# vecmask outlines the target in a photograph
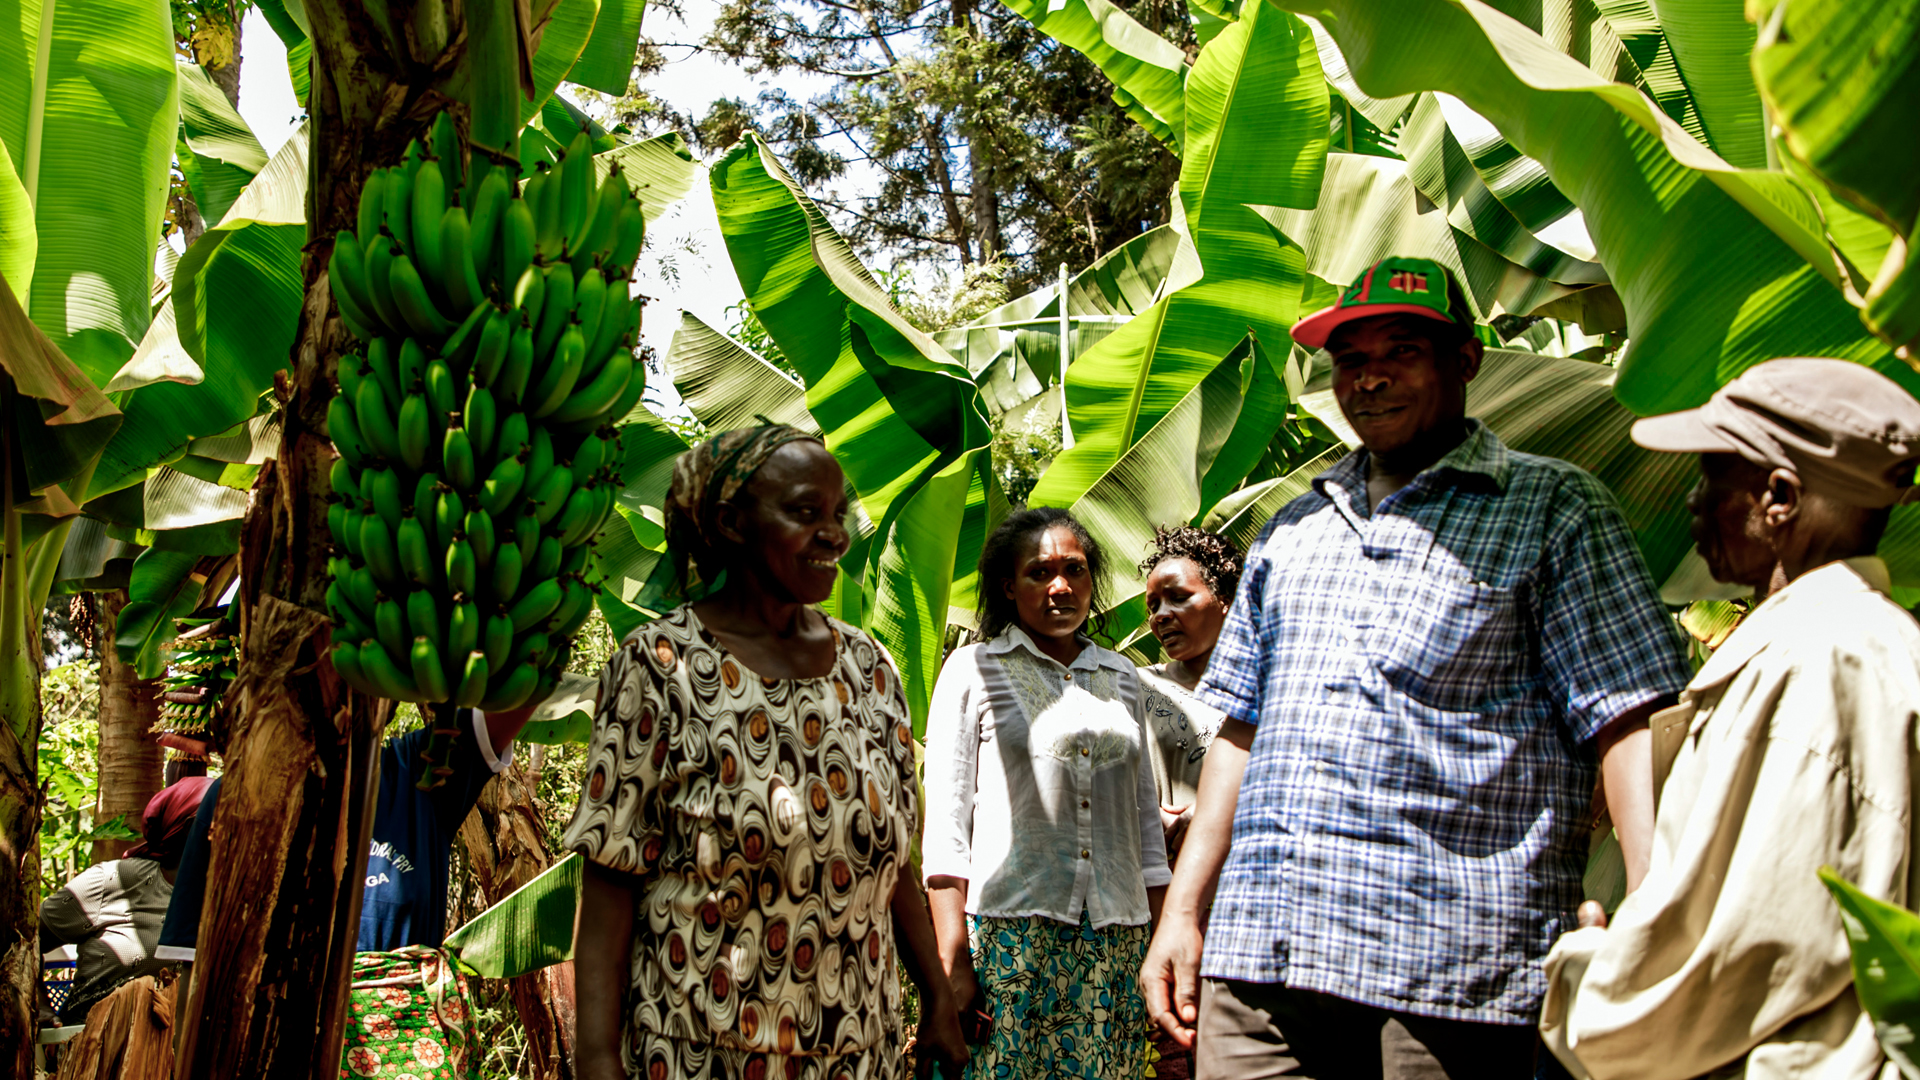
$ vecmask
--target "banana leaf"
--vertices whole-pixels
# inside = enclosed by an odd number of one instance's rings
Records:
[[[1114,86],[1114,99],[1134,121],[1179,154],[1184,154],[1186,56],[1180,48],[1142,26],[1111,0],[1009,0],[1008,6],[1048,36],[1085,55],[1097,65]]]
[[[677,131],[662,134],[595,155],[595,161],[601,176],[608,175],[613,164],[619,163],[624,178],[641,204],[644,218],[651,224],[669,206],[685,197],[704,170],[695,161],[683,137]]]
[[[666,367],[689,410],[713,433],[755,425],[759,417],[818,433],[820,429],[807,409],[805,388],[751,350],[704,323],[690,312],[682,311],[681,322],[669,346]]]
[[[145,550],[138,546],[110,537],[105,524],[93,518],[81,517],[74,524],[67,536],[55,576],[56,591],[78,593],[125,587],[129,579],[132,562]]]
[[[568,81],[608,94],[619,96],[627,93],[636,61],[645,0],[603,0],[590,38],[567,76]]]
[[[122,403],[130,419],[104,453],[89,493],[89,499],[141,481],[149,469],[178,455],[195,438],[220,433],[255,417],[259,396],[272,387],[275,373],[289,367],[304,290],[301,260],[305,238],[305,133],[294,135],[238,198],[224,220],[201,236],[176,267],[172,301],[180,347],[206,375],[197,385],[162,380],[131,391]]]
[[[1345,447],[1336,447],[1325,452],[1287,475],[1247,486],[1222,499],[1201,520],[1200,527],[1218,533],[1244,551],[1250,550],[1253,542],[1271,517],[1289,502],[1311,489],[1311,480],[1335,464],[1349,452]]]
[[[1657,7],[1661,25],[1680,72],[1697,107],[1708,145],[1732,166],[1744,169],[1766,169],[1768,164],[1766,137],[1768,124],[1750,66],[1756,42],[1756,29],[1740,6],[1711,0],[1659,0]]]
[[[0,199],[0,237],[35,232],[37,249],[31,281],[15,281],[15,292],[37,326],[96,385],[103,385],[126,362],[151,320],[152,249],[162,221],[179,118],[178,87],[171,22],[165,7],[92,0],[7,0],[0,4],[0,24],[12,29],[0,49],[0,135],[33,211],[18,199]]]
[[[33,206],[18,174],[13,158],[4,142],[0,142],[0,278],[27,284],[32,282],[38,246],[37,231],[33,226]]]
[[[8,489],[13,500],[0,511],[69,516],[78,513],[78,504],[103,450],[126,419],[118,408],[29,320],[7,280],[0,277],[0,371],[6,378],[4,429],[13,475]]]
[[[581,884],[582,862],[579,855],[570,853],[548,870],[448,935],[444,945],[469,969],[485,978],[512,978],[573,958],[573,931]]]
[[[249,182],[268,162],[268,156],[242,117],[201,67],[185,60],[178,61],[180,105],[179,138],[175,156],[203,219],[210,222],[220,221]]]
[[[1306,285],[1303,253],[1249,206],[1311,207],[1319,194],[1326,155],[1328,97],[1313,36],[1300,20],[1258,3],[1204,47],[1187,80],[1187,143],[1179,189],[1180,211],[1206,275],[1138,315],[1070,366],[1065,399],[1076,444],[1056,458],[1031,495],[1032,502],[1071,506],[1149,429],[1251,332],[1264,344],[1285,342]]]
[[[598,692],[599,681],[596,677],[568,672],[561,675],[558,686],[553,694],[536,707],[516,740],[529,745],[557,745],[569,743],[586,744],[590,735]]]
[[[1353,64],[1355,79],[1375,95],[1445,90],[1494,123],[1518,149],[1543,163],[1555,185],[1580,207],[1600,257],[1625,306],[1634,341],[1621,361],[1615,395],[1632,410],[1644,414],[1697,405],[1716,387],[1750,365],[1781,355],[1826,355],[1869,362],[1912,389],[1920,379],[1866,332],[1838,286],[1838,274],[1816,209],[1788,176],[1732,170],[1641,94],[1582,67],[1509,18],[1475,0],[1437,6],[1406,0],[1331,0],[1329,30]],[[1286,7],[1306,7],[1305,0],[1279,0]]]
[[[965,451],[914,492],[884,534],[876,562],[873,593],[875,602],[866,622],[867,628],[888,650],[898,667],[916,738],[924,737],[933,680],[945,656],[945,637],[957,556],[967,510],[969,489],[977,470],[975,461],[991,457],[984,447]]]
[[[1863,1009],[1873,1018],[1876,1036],[1882,1048],[1907,1080],[1920,1080],[1920,1058],[1915,1049],[1920,1040],[1920,919],[1915,913],[1870,896],[1837,875],[1831,867],[1822,867],[1817,874],[1835,898],[1850,947],[1855,992]]]
[[[201,557],[194,554],[149,549],[134,560],[128,586],[128,602],[120,613],[114,646],[122,661],[130,664],[141,679],[158,678],[165,670],[164,646],[177,635],[176,620],[189,616],[198,607],[206,576],[195,572]]]
[[[592,35],[601,9],[601,0],[558,0],[540,33],[537,48],[532,58],[534,90],[531,101],[521,98],[521,121],[523,125],[539,114],[548,99],[567,77],[580,58]]]

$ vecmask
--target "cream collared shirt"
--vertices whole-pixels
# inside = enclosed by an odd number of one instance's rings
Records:
[[[1872,895],[1905,906],[1916,896],[1911,815],[1920,778],[1920,626],[1888,598],[1889,576],[1882,560],[1864,557],[1811,570],[1756,608],[1689,684],[1679,705],[1654,717],[1653,757],[1658,805],[1651,868],[1640,889],[1626,899],[1607,927],[1563,935],[1545,962],[1549,988],[1540,1023],[1544,1040],[1577,1078],[1680,1080],[1702,1076],[1828,1080],[1896,1079],[1853,990],[1848,947],[1835,904],[1815,873],[1825,864]]]
[[[1093,927],[1147,924],[1150,916],[1146,889],[1170,882],[1147,738],[1140,680],[1127,658],[1087,641],[1071,666],[1043,655],[1018,626],[991,641],[956,649],[942,668],[931,699],[925,746],[925,832],[922,845],[923,873],[928,877],[945,875],[969,880],[968,913],[996,917],[1042,916],[1075,925],[1084,909]]]

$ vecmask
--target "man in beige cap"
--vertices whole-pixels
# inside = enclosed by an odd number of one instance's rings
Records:
[[[1920,404],[1895,382],[1861,365],[1832,359],[1781,359],[1747,370],[1699,409],[1639,421],[1632,436],[1651,450],[1699,453],[1703,477],[1688,499],[1695,540],[1717,579],[1752,585],[1760,602],[1690,683],[1679,705],[1654,717],[1655,834],[1650,871],[1611,919],[1583,910],[1584,928],[1561,937],[1547,960],[1548,993],[1540,1025],[1546,1043],[1577,1078],[1657,1080],[1715,1076],[1842,1078],[1896,1077],[1854,995],[1847,943],[1837,911],[1815,872],[1827,864],[1877,898],[1912,904],[1916,742],[1920,719],[1920,626],[1888,597],[1889,570],[1874,553],[1894,505],[1910,498],[1920,457]]]

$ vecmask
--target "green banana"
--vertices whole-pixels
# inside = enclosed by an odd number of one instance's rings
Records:
[[[532,633],[518,633],[507,663],[511,667],[516,667],[524,663],[537,666],[547,657],[551,648],[551,638],[545,631],[536,631]],[[555,587],[556,595],[559,591],[558,584],[550,582]]]
[[[531,697],[538,680],[538,671],[531,665],[522,665],[509,672],[504,672],[489,682],[489,694],[481,700],[478,707],[489,712],[508,711],[519,707]]]
[[[448,588],[455,594],[472,594],[477,588],[477,570],[475,556],[471,543],[464,539],[457,539],[447,550],[445,557],[445,571]]]
[[[351,560],[364,562],[363,550],[360,540],[360,532],[365,516],[352,506],[348,506],[341,519],[344,531],[335,534],[335,538],[346,551]],[[362,609],[370,613],[371,607]]]
[[[575,451],[569,468],[577,485],[583,485],[600,470],[606,460],[611,441],[597,434],[585,437]]]
[[[484,635],[484,650],[490,665],[496,668],[503,668],[509,657],[515,639],[511,620],[502,612],[487,619]]]
[[[526,463],[527,490],[530,490],[544,480],[545,474],[555,466],[555,453],[550,434],[544,425],[533,425],[529,441],[530,454]]]
[[[560,178],[562,186],[559,191],[559,229],[576,251],[592,218],[595,189],[596,169],[592,152],[592,139],[584,126],[568,146]]]
[[[489,306],[476,353],[471,377],[477,385],[492,387],[505,359],[513,328],[508,309]]]
[[[532,565],[538,552],[542,536],[540,524],[530,505],[522,504],[521,511],[514,524],[514,544],[520,550],[523,567]]]
[[[626,389],[604,414],[566,425],[554,425],[565,434],[581,435],[593,432],[607,426],[620,424],[633,410],[644,394],[646,386],[643,368],[637,368],[629,379]],[[610,455],[615,462],[620,460],[620,451],[616,448]]]
[[[469,374],[473,360],[477,352],[490,305],[480,304],[468,311],[460,325],[441,347],[441,354],[453,374],[460,379],[465,379]]]
[[[363,478],[363,486],[368,489],[368,498],[378,516],[385,522],[389,529],[397,529],[402,519],[404,508],[400,478],[391,468],[367,470]]]
[[[378,603],[375,613],[375,625],[377,638],[390,650],[398,648],[403,651],[411,636],[407,632],[407,619],[401,604],[395,600],[383,597]]]
[[[494,454],[494,439],[497,423],[497,413],[493,395],[486,387],[476,383],[471,385],[462,411],[464,424],[477,462],[490,461]]]
[[[430,638],[423,635],[414,639],[410,653],[413,678],[425,701],[434,702],[444,701],[451,695],[438,649]]]
[[[348,641],[335,641],[330,650],[330,660],[336,672],[351,686],[360,691],[373,694],[378,694],[368,679],[360,661],[360,647]]]
[[[370,298],[381,323],[392,332],[402,331],[408,325],[393,298],[390,283],[392,266],[397,245],[390,231],[383,226],[380,232],[366,241],[365,262]]]
[[[472,208],[469,232],[472,266],[477,280],[483,283],[490,277],[494,268],[492,259],[498,248],[503,215],[510,197],[509,186],[504,172],[496,169],[490,171],[480,183],[471,204]]]
[[[500,234],[500,280],[504,289],[511,290],[531,265],[535,254],[536,224],[526,199],[517,190],[512,193],[503,212]]]
[[[523,448],[530,448],[529,422],[523,412],[516,411],[506,415],[499,423],[494,445],[496,459],[517,456]]]
[[[387,399],[377,381],[362,382],[355,396],[353,414],[358,424],[358,429],[375,455],[390,461],[399,459],[399,452],[394,419],[388,407]]]
[[[619,163],[615,163],[609,176],[601,180],[595,195],[593,213],[573,246],[576,261],[584,255],[589,258],[603,255],[614,237],[620,208],[630,194]]]
[[[448,616],[446,636],[443,649],[449,659],[465,656],[478,646],[482,625],[482,618],[476,605],[470,600],[461,599],[455,602]]]
[[[591,269],[581,278],[575,292],[575,317],[580,326],[583,337],[590,343],[595,340],[606,304],[608,293],[606,277],[598,269]],[[592,375],[604,358],[588,354],[583,369],[588,378]]]
[[[509,608],[508,614],[513,623],[516,633],[523,633],[550,616],[564,598],[564,593],[559,583],[551,577],[535,582],[520,599]]]
[[[422,472],[416,480],[411,502],[407,507],[422,519],[423,525],[429,526],[429,540],[433,541],[432,519],[437,500],[438,492],[441,486],[439,476],[432,472]]]
[[[583,530],[591,526],[593,516],[598,506],[598,500],[594,490],[587,487],[576,487],[568,498],[566,505],[554,520],[553,529],[563,547],[571,547],[580,544],[587,537]]]
[[[446,340],[456,326],[441,315],[428,294],[411,258],[402,251],[392,255],[388,281],[393,303],[413,335],[436,347]]]
[[[356,229],[358,236],[370,238],[376,235],[381,226],[384,213],[384,190],[388,180],[388,170],[375,168],[369,175],[363,185],[357,213]]]
[[[394,338],[382,337],[368,343],[366,353],[368,368],[388,401],[399,401],[403,394],[403,387],[398,378],[398,367],[395,355],[404,346],[396,344]]]
[[[329,468],[329,489],[343,498],[352,493],[356,493],[358,488],[354,469],[342,458],[336,458]]]
[[[519,495],[525,478],[525,463],[519,456],[502,458],[482,485],[479,497],[479,505],[491,515],[504,513],[513,500]]]
[[[410,393],[402,404],[398,420],[397,441],[401,459],[409,469],[417,471],[423,468],[426,461],[433,424],[430,407],[424,395],[419,393]]]
[[[393,534],[377,513],[364,516],[359,529],[361,553],[376,582],[385,587],[400,588],[407,580],[406,574],[402,574]]]
[[[572,621],[577,628],[576,619],[582,619],[592,609],[593,591],[580,579],[576,577],[569,580],[563,590],[563,600],[549,617],[556,628],[564,627]],[[554,635],[558,640],[566,641],[571,633],[561,632]]]
[[[460,163],[462,159],[462,150],[457,130],[450,112],[443,111],[436,116],[430,129],[429,146],[433,155],[440,160],[449,191],[457,191],[461,188]]]
[[[618,349],[634,330],[640,306],[629,294],[625,278],[609,285],[599,322],[587,348],[589,366],[597,369],[597,365],[603,364]]]
[[[390,170],[384,192],[384,227],[401,248],[412,251],[413,237],[411,225],[412,187],[413,182],[410,170],[403,165]]]
[[[364,621],[370,621],[377,607],[379,592],[371,568],[366,565],[352,568],[342,581],[342,592]]]
[[[536,162],[534,176],[529,179],[525,189],[528,201],[535,218],[536,252],[550,260],[564,242],[558,231],[559,211],[559,187],[552,169],[546,162]]]
[[[336,387],[341,394],[350,398],[356,392],[359,385],[370,373],[363,356],[356,354],[347,354],[338,358],[335,374]]]
[[[374,304],[362,245],[353,232],[342,229],[336,236],[328,267],[329,280],[338,302],[343,292],[358,316],[378,315]],[[379,324],[377,317],[369,325],[378,330]]]
[[[419,265],[437,271],[443,264],[444,249],[441,227],[448,205],[447,188],[438,162],[428,158],[417,167],[411,189],[410,219],[414,243],[408,248],[408,253]]]
[[[441,633],[442,625],[437,598],[433,589],[419,588],[409,594],[407,602],[407,623],[409,631],[404,640],[409,641],[416,637],[424,635],[430,637],[438,644],[442,644]]]
[[[394,535],[399,564],[408,579],[422,587],[437,587],[440,576],[434,572],[436,564],[432,549],[428,545],[424,526],[416,515],[410,514],[403,519]]]
[[[346,524],[349,511],[345,503],[337,497],[328,505],[327,518],[329,534],[337,539],[346,536]]]
[[[491,569],[491,583],[494,595],[503,602],[510,602],[517,598],[524,563],[518,544],[506,543],[498,546]]]
[[[553,265],[545,269],[544,293],[535,330],[533,348],[536,357],[550,357],[561,334],[573,319],[574,299],[574,282],[572,269],[565,265]]]
[[[456,379],[444,359],[436,358],[427,365],[424,381],[428,399],[437,418],[444,418],[456,411],[458,407]]]
[[[543,418],[556,411],[570,396],[578,380],[584,359],[585,343],[579,332],[579,326],[569,325],[559,339],[558,348],[553,360],[537,385],[528,396],[530,416],[537,419]]]
[[[443,443],[443,465],[448,480],[455,489],[463,492],[472,491],[476,482],[475,462],[468,434],[463,427],[454,426],[447,429]]]
[[[512,304],[522,311],[531,325],[542,312],[547,284],[545,268],[540,266],[530,266],[514,283],[511,295]]]
[[[424,381],[426,367],[431,357],[416,339],[404,338],[397,352],[396,367],[397,382],[402,394],[410,392],[420,383]]]
[[[491,566],[495,555],[496,537],[493,519],[483,508],[468,512],[465,521],[465,533],[472,550],[476,568],[483,571]]]
[[[486,696],[490,672],[490,667],[486,653],[479,651],[470,651],[467,655],[462,674],[452,699],[456,705],[469,708],[481,705]]]
[[[426,700],[412,678],[397,665],[384,647],[376,642],[362,645],[359,657],[364,675],[377,695],[397,701],[421,702]]]
[[[567,547],[563,545],[558,577],[562,578],[582,572],[591,550],[585,546]]]
[[[563,558],[563,549],[556,537],[549,535],[541,539],[535,556],[528,564],[523,577],[531,583],[552,582],[560,572]]]
[[[479,278],[475,272],[470,231],[471,225],[466,211],[456,204],[448,207],[443,216],[440,227],[442,249],[440,261],[435,264],[452,310],[455,314],[471,312],[484,297]]]
[[[617,223],[615,238],[609,259],[603,264],[619,272],[630,273],[643,243],[645,231],[645,221],[640,204],[636,200],[623,204]]]
[[[632,354],[624,350],[617,350],[599,374],[590,382],[574,390],[559,407],[552,411],[551,417],[555,423],[567,423],[584,420],[604,414],[625,391],[629,380],[634,376]]]
[[[448,486],[439,492],[436,500],[434,514],[438,544],[441,549],[447,546],[463,530],[465,514],[463,495]]]
[[[513,328],[505,360],[498,380],[492,388],[500,401],[519,406],[527,387],[533,364],[532,331],[523,315],[518,325]]]

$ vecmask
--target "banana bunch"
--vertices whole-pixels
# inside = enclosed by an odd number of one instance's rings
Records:
[[[400,165],[374,172],[364,189],[355,230],[338,233],[328,269],[338,311],[363,348],[341,360],[327,424],[337,450],[328,519],[335,546],[327,598],[336,628],[332,659],[342,678],[363,691],[401,701],[441,703],[428,753],[444,777],[454,705],[506,711],[551,691],[566,664],[572,637],[593,609],[596,586],[586,578],[589,543],[612,514],[623,455],[613,424],[635,406],[645,385],[632,353],[639,311],[626,285],[645,232],[639,205],[617,172],[600,181],[584,130],[552,169],[543,164],[521,190],[501,166],[477,160],[474,177],[462,177],[463,148],[449,116],[441,115],[424,147],[415,142]]]

